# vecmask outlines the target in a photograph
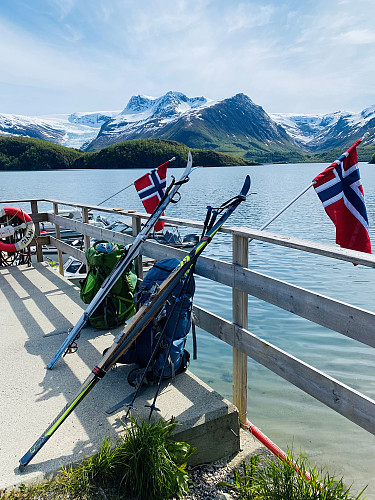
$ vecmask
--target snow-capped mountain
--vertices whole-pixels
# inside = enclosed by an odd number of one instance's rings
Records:
[[[138,121],[153,118],[158,118],[168,120],[196,108],[201,107],[213,102],[215,101],[210,101],[204,97],[199,97],[189,98],[185,95],[183,93],[170,91],[164,95],[157,98],[139,95],[131,97],[125,109],[119,114],[126,117],[128,121]]]
[[[336,147],[346,147],[351,143],[360,138],[366,132],[370,132],[372,137],[364,141],[364,144],[374,143],[375,121],[375,105],[364,110],[360,113],[352,113],[340,111],[331,114],[313,115],[281,114],[270,114],[271,118],[285,129],[288,133],[296,142],[296,143],[313,152],[324,151]]]
[[[284,113],[271,113],[269,117],[285,129],[290,136],[294,138],[296,142],[305,145],[309,143],[313,137],[319,133],[323,132],[330,123],[330,120],[325,117],[332,116],[332,121],[334,121],[334,115],[303,115]]]
[[[249,151],[310,151],[314,152],[323,151],[335,147],[346,147],[360,137],[368,130],[372,136],[366,143],[374,142],[375,128],[375,104],[359,113],[340,112],[317,115],[277,113],[267,114],[261,106],[257,105],[247,96],[241,93],[229,98],[215,101],[204,97],[187,97],[184,93],[171,91],[160,97],[153,97],[138,95],[132,96],[123,111],[89,112],[79,112],[63,115],[49,115],[32,117],[7,114],[0,114],[0,136],[24,136],[42,139],[66,146],[89,151],[95,151],[124,140],[139,138],[156,138],[180,141],[188,146],[243,154]]]
[[[286,133],[284,129],[271,120],[262,107],[253,103],[250,98],[243,94],[238,94],[230,98],[219,101],[215,101],[202,97],[189,98],[184,94],[177,92],[169,92],[160,98],[152,98],[144,96],[133,96],[123,112],[106,122],[102,127],[96,139],[92,141],[87,150],[96,150],[123,140],[152,137],[179,141],[191,147],[214,149],[235,143],[245,150],[247,145],[266,142],[269,147],[271,144],[284,147],[295,147],[294,142]]]
[[[36,138],[41,139],[65,146],[79,149],[86,143],[90,142],[96,137],[101,126],[115,115],[118,114],[118,110],[113,112],[81,113],[49,115],[32,117],[20,115],[6,114],[0,114],[0,136],[19,136]]]
[[[124,110],[103,125],[98,135],[87,148],[90,150],[95,150],[100,149],[108,145],[124,140],[137,138],[160,137],[160,131],[164,129],[170,123],[178,121],[182,116],[190,114],[193,110],[200,109],[214,104],[214,101],[201,97],[189,98],[182,93],[171,91],[160,97],[156,98],[142,95],[132,96]]]

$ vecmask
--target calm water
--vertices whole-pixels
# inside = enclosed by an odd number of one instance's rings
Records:
[[[368,498],[375,499],[375,437],[334,412],[255,362],[249,360],[248,373],[248,418],[284,449],[291,448],[297,453],[301,452],[321,465],[328,465],[331,473],[345,477],[347,483],[354,482],[359,489],[369,483]],[[302,190],[327,164],[291,164],[249,167],[198,169],[192,174],[189,184],[181,188],[182,199],[179,203],[168,207],[167,215],[204,220],[206,204],[217,205],[238,192],[247,173],[251,175],[253,195],[236,211],[227,224],[259,228]],[[259,300],[249,297],[249,330],[306,362],[375,399],[375,350]],[[375,270],[264,243],[252,241],[249,246],[249,268],[374,312]],[[143,174],[145,170],[128,171],[120,170],[90,171],[77,170],[73,171],[20,173],[0,172],[0,200],[47,197],[61,200],[97,204]],[[334,228],[312,188],[300,200],[269,227],[270,231],[311,240],[334,244],[335,236]],[[190,369],[224,396],[231,400],[232,382],[232,349],[203,331],[198,331],[198,360],[192,362]],[[198,277],[195,303],[231,320],[231,290],[226,287]],[[365,194],[372,242],[375,247],[375,166],[361,164],[360,168]],[[205,254],[224,260],[231,260],[231,243],[228,235],[218,234],[207,249]],[[107,202],[107,206],[144,210],[133,187]],[[180,170],[170,170],[169,174],[180,175]],[[27,211],[30,206],[20,204]]]

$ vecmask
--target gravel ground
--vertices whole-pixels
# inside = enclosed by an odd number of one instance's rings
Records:
[[[234,455],[212,463],[203,465],[196,467],[190,471],[190,476],[193,483],[189,490],[189,494],[182,500],[229,500],[237,498],[233,492],[229,493],[225,487],[218,486],[221,481],[229,482],[229,480],[232,476],[232,469],[239,468],[243,460],[249,458],[254,455],[258,454],[270,456],[270,452],[251,436],[249,432],[241,430],[241,448],[240,452]]]

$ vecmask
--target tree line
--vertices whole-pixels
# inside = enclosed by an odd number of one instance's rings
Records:
[[[203,166],[251,165],[256,163],[238,156],[226,154],[208,150],[193,149],[174,141],[151,139],[138,139],[126,141],[109,146],[97,152],[84,152],[79,150],[58,145],[39,139],[20,137],[0,137],[0,170],[51,170],[77,168],[96,169],[155,168],[172,157],[176,157],[172,167],[185,167],[189,149],[191,149],[195,166]]]
[[[289,163],[314,162],[331,163],[344,152],[338,148],[316,154],[300,152],[276,152],[264,151],[264,155],[253,155],[251,151],[244,152],[244,156],[203,149],[193,149],[175,141],[160,139],[137,139],[125,141],[108,146],[97,152],[84,152],[77,149],[69,148],[39,139],[20,137],[0,137],[0,170],[24,171],[71,169],[109,169],[154,168],[172,157],[176,157],[172,167],[185,167],[187,159],[188,151],[192,151],[194,165],[207,167],[243,165],[255,165],[261,163]],[[362,146],[357,150],[359,161],[368,161],[375,164],[374,146]]]

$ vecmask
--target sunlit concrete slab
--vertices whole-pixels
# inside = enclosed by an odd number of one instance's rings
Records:
[[[0,389],[1,401],[0,424],[0,488],[6,487],[50,477],[65,464],[76,461],[97,451],[103,439],[108,436],[117,437],[122,432],[126,408],[110,416],[105,411],[132,393],[132,389],[127,382],[127,375],[131,367],[121,365],[107,374],[78,406],[34,458],[22,473],[18,469],[19,460],[39,437],[66,404],[75,394],[94,366],[100,361],[103,350],[110,345],[121,327],[110,331],[99,331],[90,327],[84,328],[78,341],[78,351],[59,360],[52,371],[45,368],[61,344],[68,329],[75,325],[86,306],[80,301],[78,288],[63,278],[46,263],[31,266],[0,268],[0,348],[2,363]],[[190,372],[178,375],[174,384],[165,383],[157,402],[162,418],[169,419],[174,416],[178,422],[176,438],[186,440],[198,449],[192,457],[192,464],[208,462],[239,451],[238,411],[235,407]],[[148,411],[145,405],[151,402],[155,393],[155,387],[149,387],[137,400],[136,413],[148,418]]]

